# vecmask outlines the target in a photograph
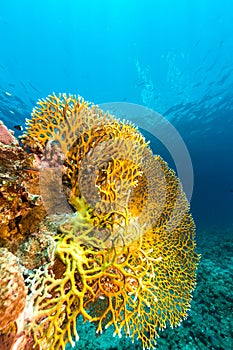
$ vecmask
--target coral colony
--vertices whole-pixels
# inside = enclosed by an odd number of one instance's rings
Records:
[[[187,200],[177,176],[158,155],[154,155],[145,139],[133,124],[119,120],[77,96],[62,94],[49,96],[44,100],[40,100],[33,111],[31,120],[27,120],[27,130],[22,137],[21,146],[4,125],[0,125],[0,223],[0,349],[38,349],[65,350],[67,344],[73,345],[81,338],[77,331],[77,322],[91,322],[99,335],[112,325],[113,335],[130,337],[133,341],[138,338],[144,349],[154,349],[159,332],[167,326],[178,326],[187,316],[195,283],[195,275],[199,257],[195,250],[195,228]]]

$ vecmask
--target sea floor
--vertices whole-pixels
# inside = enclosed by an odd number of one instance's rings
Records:
[[[201,260],[198,268],[197,279],[197,285],[193,295],[192,305],[189,317],[184,321],[180,327],[173,329],[169,328],[160,333],[160,337],[157,341],[157,350],[204,350],[208,349],[215,350],[233,350],[233,228],[222,232],[215,230],[207,230],[197,233],[197,249],[201,256]],[[74,349],[79,350],[93,350],[97,349],[108,350],[137,350],[142,349],[142,345],[138,343],[132,344],[130,339],[123,337],[120,339],[117,337],[113,338],[110,330],[100,336],[96,336],[92,326],[85,324],[79,328],[80,339]],[[69,346],[66,350],[71,349]]]

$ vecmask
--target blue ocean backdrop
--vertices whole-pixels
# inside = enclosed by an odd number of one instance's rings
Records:
[[[24,0],[1,2],[0,21],[0,116],[7,125],[24,124],[37,100],[53,92],[63,92],[79,94],[90,101],[97,103],[124,101],[145,105],[162,114],[176,127],[186,144],[190,153],[194,169],[194,191],[192,201],[192,211],[198,227],[224,228],[233,225],[233,62],[233,5],[230,0],[216,1],[160,0],[156,1],[90,0],[47,1],[43,0],[34,2]]]
[[[218,264],[225,249],[227,253],[227,262],[222,271],[232,265],[233,207],[233,2],[229,0],[216,1],[206,0],[76,0],[60,0],[20,1],[12,0],[0,2],[0,119],[10,128],[14,130],[14,125],[24,125],[38,99],[44,98],[49,94],[63,92],[81,95],[86,99],[97,104],[113,102],[127,102],[144,106],[158,112],[170,122],[180,134],[190,154],[194,172],[194,188],[191,203],[191,209],[197,228],[197,236],[201,251],[208,260],[204,269],[210,273],[212,265]],[[229,316],[231,324],[228,335],[221,336],[217,333],[218,325],[206,341],[201,342],[201,335],[188,349],[216,349],[233,350],[232,297],[221,317],[225,320]],[[159,154],[173,167],[173,162],[169,153],[152,138],[151,143],[154,152]],[[206,306],[207,314],[213,305],[205,304],[201,297],[206,285],[201,286],[196,300],[197,304]],[[228,290],[232,285],[232,269],[227,274]],[[219,281],[219,277],[208,285],[209,290]],[[220,339],[228,337],[229,342],[222,344]],[[217,293],[212,300],[221,303]],[[181,349],[177,347],[161,347],[161,349]],[[212,315],[219,312],[216,305]],[[19,135],[21,131],[15,129],[15,134]],[[214,315],[209,324],[214,324]],[[203,320],[199,312],[199,323]]]

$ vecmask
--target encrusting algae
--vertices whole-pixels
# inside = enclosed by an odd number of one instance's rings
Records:
[[[154,349],[158,332],[168,326],[178,326],[187,316],[195,283],[195,275],[199,257],[195,250],[195,226],[189,210],[189,205],[178,179],[175,174],[159,156],[154,156],[143,136],[133,124],[118,119],[74,95],[61,94],[48,96],[45,100],[40,100],[33,111],[31,120],[27,120],[27,130],[22,138],[23,148],[14,145],[6,146],[18,152],[24,152],[24,158],[32,160],[21,168],[13,188],[17,188],[17,181],[25,176],[33,183],[33,189],[23,185],[26,193],[26,217],[30,218],[39,211],[40,222],[28,225],[25,216],[20,217],[18,225],[13,225],[14,231],[9,230],[12,224],[11,215],[0,234],[2,245],[16,255],[23,274],[27,297],[18,328],[22,333],[18,348],[64,350],[68,342],[73,346],[79,338],[77,331],[77,319],[92,322],[100,334],[111,325],[114,329],[114,333],[119,336],[125,335],[140,340],[144,349]],[[9,181],[4,187],[4,194],[11,194],[12,188]],[[31,251],[30,259],[22,258],[25,247]],[[0,215],[9,201],[4,199]],[[22,191],[15,190],[16,197],[20,195]],[[13,251],[12,240],[17,248]],[[24,208],[22,203],[17,208]]]

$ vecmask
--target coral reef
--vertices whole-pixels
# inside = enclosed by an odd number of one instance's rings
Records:
[[[17,319],[25,307],[27,291],[22,273],[16,257],[5,248],[0,248],[0,273],[1,277],[0,284],[0,306],[1,304],[0,313],[0,331],[9,325],[9,324]]]
[[[38,223],[45,217],[46,213],[43,207],[39,194],[38,177],[36,178],[34,170],[36,162],[35,156],[32,154],[27,154],[15,141],[10,144],[5,144],[0,142],[0,220],[1,224],[0,229],[0,241],[4,240],[9,242],[11,240],[18,241],[21,237],[28,232],[33,232]],[[2,140],[6,140],[5,136]]]
[[[2,330],[0,332],[0,349],[3,350],[7,349],[8,350],[12,350],[17,341],[17,334],[18,330],[17,327],[16,322],[12,322]]]
[[[14,252],[25,270],[25,284],[29,290],[24,312],[23,329],[25,333],[24,344],[29,343],[41,349],[64,350],[69,342],[73,347],[79,338],[77,321],[81,319],[93,324],[97,333],[101,334],[108,328],[113,328],[114,334],[120,337],[124,334],[134,340],[138,339],[145,349],[154,348],[159,331],[169,326],[177,326],[187,317],[195,283],[195,277],[199,256],[195,251],[195,226],[181,185],[175,174],[159,156],[154,156],[147,142],[134,125],[117,119],[77,96],[61,94],[49,96],[44,100],[39,101],[27,123],[27,130],[21,140],[25,149],[19,148],[24,161],[14,179],[15,183],[20,184],[15,191],[20,218],[13,233],[10,228],[14,219],[14,206],[2,234],[6,248],[12,234],[17,242]],[[10,194],[11,187],[8,181],[4,188],[4,193]],[[7,173],[15,172],[15,165],[6,167]],[[27,258],[23,257],[25,250],[34,252]],[[3,205],[7,207],[9,199],[5,194]],[[34,253],[41,249],[38,259]],[[11,147],[9,152],[15,152],[15,146]],[[21,203],[23,195],[26,199]]]
[[[0,121],[0,141],[2,144],[9,145],[13,144],[14,145],[18,145],[18,141],[17,140],[14,136],[13,131],[8,130],[6,126],[4,125],[2,121]]]

